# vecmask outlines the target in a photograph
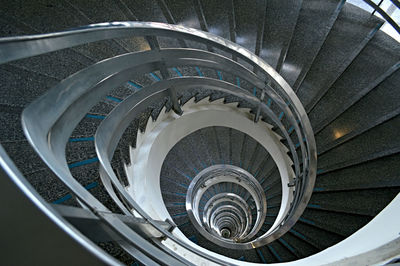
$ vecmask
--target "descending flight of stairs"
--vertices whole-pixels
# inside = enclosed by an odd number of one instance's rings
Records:
[[[162,0],[143,0],[87,1],[74,0],[42,1],[11,1],[3,3],[0,12],[0,37],[53,32],[106,21],[151,21],[182,25],[210,32],[237,43],[258,55],[276,70],[290,84],[308,113],[316,139],[318,158],[318,170],[312,197],[299,221],[281,238],[263,247],[247,250],[225,249],[204,238],[191,223],[185,208],[186,193],[192,179],[205,168],[217,164],[227,164],[241,167],[253,175],[260,183],[266,194],[269,212],[260,232],[266,232],[276,218],[281,201],[281,183],[279,171],[267,151],[255,140],[244,132],[221,126],[205,127],[190,134],[178,142],[169,152],[164,162],[160,175],[163,200],[175,224],[190,240],[205,248],[238,260],[262,263],[287,262],[310,256],[343,240],[365,225],[383,209],[400,192],[400,103],[400,44],[380,30],[383,21],[367,12],[342,0],[321,0],[222,1],[202,0],[184,1]],[[36,155],[25,138],[21,128],[21,112],[28,104],[64,78],[100,60],[133,51],[151,49],[145,37],[134,37],[93,43],[0,65],[0,94],[1,144],[25,176],[44,199],[51,203],[79,206],[73,196]],[[66,155],[70,170],[74,177],[113,212],[121,212],[102,186],[99,176],[99,166],[94,143],[94,135],[99,124],[122,101],[142,88],[162,80],[161,72],[157,71],[141,75],[115,90],[90,110],[75,129],[67,144]],[[119,144],[112,163],[121,180],[127,180],[125,170],[132,160],[131,153],[137,147],[137,138],[147,134],[146,125],[175,114],[169,99],[149,106],[128,128]],[[236,97],[201,87],[179,96],[182,109],[203,105],[235,106],[253,120],[258,107]],[[231,74],[200,67],[176,67],[168,70],[171,77],[210,77],[228,82],[239,87],[246,87],[245,82]],[[98,244],[124,263],[131,264],[135,261],[113,243],[102,242]],[[245,194],[240,187],[219,184],[214,191]],[[161,47],[176,47],[181,45],[180,40],[160,38]],[[188,48],[196,48],[196,43],[185,43]],[[261,118],[258,123],[269,124],[268,119]]]

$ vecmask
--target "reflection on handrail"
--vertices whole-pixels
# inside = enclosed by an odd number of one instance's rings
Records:
[[[271,119],[276,127],[284,137],[291,159],[294,163],[295,177],[293,184],[294,198],[287,215],[267,236],[247,246],[251,248],[260,247],[278,238],[289,230],[302,214],[311,196],[316,176],[316,147],[313,132],[306,113],[298,98],[291,88],[275,70],[261,59],[244,48],[236,44],[209,33],[181,26],[149,22],[113,22],[96,24],[73,30],[40,35],[4,38],[0,40],[0,64],[97,41],[135,36],[154,37],[171,37],[180,40],[200,42],[208,47],[218,48],[250,64],[249,68],[214,52],[183,48],[173,49],[158,49],[121,55],[99,62],[80,71],[63,80],[25,109],[22,118],[23,128],[29,142],[47,165],[79,200],[80,204],[90,209],[123,236],[126,242],[143,242],[138,235],[117,218],[103,215],[108,209],[73,177],[66,163],[65,150],[67,141],[74,129],[89,110],[112,90],[132,78],[133,73],[147,73],[158,70],[162,72],[169,68],[187,65],[195,65],[226,71],[249,82],[256,90],[263,91],[271,102],[267,105],[250,91],[225,81],[201,76],[194,78],[173,78],[167,77],[150,86],[142,88],[141,93],[133,94],[134,106],[125,104],[130,98],[122,102],[104,119],[95,136],[96,149],[100,164],[100,173],[104,186],[120,208],[127,215],[132,215],[134,211],[165,236],[187,250],[203,258],[217,263],[221,261],[187,245],[152,219],[130,196],[116,177],[110,163],[116,146],[128,124],[121,122],[121,116],[114,120],[112,114],[124,107],[122,114],[126,115],[133,110],[135,115],[157,97],[172,96],[164,91],[171,87],[178,91],[201,85],[231,94],[260,107],[262,114]],[[160,252],[148,243],[137,248],[155,258]],[[128,251],[134,252],[125,243],[123,247]],[[173,257],[169,257],[169,263],[176,263]]]

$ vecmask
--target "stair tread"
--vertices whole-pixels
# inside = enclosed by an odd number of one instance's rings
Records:
[[[335,11],[341,8],[341,1],[339,0],[320,1],[308,0],[304,0],[299,14],[292,39],[284,63],[280,72],[283,77],[290,85],[294,85],[299,76],[304,69],[308,68],[308,64],[312,62],[313,58],[315,57],[324,41],[326,36],[329,32],[335,20],[337,15]],[[318,27],[309,27],[309,25],[318,25]],[[315,10],[319,10],[319,12],[315,12]]]
[[[361,91],[366,88],[385,73],[389,69],[400,60],[400,47],[397,42],[379,30],[362,51],[355,59],[352,63],[321,99],[318,104],[308,115],[313,126],[317,126],[328,117],[335,115],[336,110],[337,110]]]
[[[376,125],[376,121],[385,121],[386,116],[399,109],[398,104],[400,100],[400,94],[394,89],[400,82],[400,69],[395,73],[352,106],[320,132],[316,135],[317,149],[328,145],[335,140],[354,132],[362,132]],[[375,111],[371,112],[371,107],[373,107]]]
[[[396,129],[399,125],[400,121],[400,115],[374,128],[351,140],[318,157],[319,168],[323,169],[328,168],[333,165],[333,166],[343,164],[347,162],[361,163],[364,159],[380,152],[390,151],[390,150],[399,148],[400,140],[399,134],[397,134]]]
[[[347,3],[343,7],[337,19],[313,63],[313,64],[306,76],[297,93],[304,106],[309,106],[313,98],[322,91],[328,90],[330,86],[341,74],[350,63],[349,59],[355,57],[368,42],[367,41],[376,33],[378,25],[382,23],[377,17],[371,16],[363,10],[359,8]]]
[[[300,9],[302,1],[288,0],[284,1],[280,0],[267,1],[265,21],[264,36],[260,56],[263,59],[274,68],[278,67],[278,62],[283,60],[289,46]],[[280,10],[284,9],[288,13],[284,14]]]

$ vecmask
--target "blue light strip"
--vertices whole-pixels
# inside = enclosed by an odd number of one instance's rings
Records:
[[[182,73],[175,67],[172,69],[177,73],[179,77],[183,77]]]
[[[199,67],[195,67],[196,70],[199,76],[202,77],[204,76]]]
[[[173,217],[178,217],[187,216],[187,213],[185,212],[183,213],[179,213],[172,216]]]
[[[70,137],[69,142],[77,142],[90,141],[94,141],[94,137],[83,137],[79,138],[71,138]]]
[[[266,263],[266,261],[263,255],[259,249],[257,249],[257,252],[260,258],[263,263]]]
[[[316,208],[321,208],[321,206],[316,204],[308,204],[307,207]]]
[[[69,169],[77,167],[84,165],[90,164],[98,161],[98,159],[99,158],[96,157],[92,158],[85,160],[80,161],[68,164]]]
[[[176,168],[174,168],[175,171],[186,178],[191,181],[193,178],[190,176],[184,173],[178,169]]]
[[[151,72],[149,73],[156,81],[160,81],[161,79],[155,74]]]
[[[87,114],[86,113],[86,117],[90,118],[101,119],[105,119],[105,116],[101,115]]]
[[[219,80],[223,80],[222,72],[221,71],[217,71],[218,76]]]
[[[304,218],[299,218],[299,221],[313,225],[315,225],[315,222],[312,221]]]
[[[290,232],[299,237],[303,239],[304,240],[306,240],[306,237],[300,233],[292,229],[291,228]]]
[[[142,86],[138,84],[131,81],[128,81],[128,85],[129,84],[134,87],[138,89],[141,89],[142,87]]]
[[[175,192],[175,194],[179,196],[186,197],[186,194],[184,193]]]
[[[54,204],[60,204],[72,198],[72,195],[70,194],[68,194],[59,199],[52,202]],[[95,182],[91,183],[85,186],[86,189],[89,190],[97,186],[98,184],[98,182]]]
[[[190,222],[186,222],[184,223],[177,226],[179,227],[183,227],[189,225]]]
[[[106,98],[108,99],[119,103],[123,101],[122,100],[112,96],[107,96]]]
[[[172,205],[179,206],[183,206],[187,203],[183,202],[173,202]]]
[[[286,241],[281,238],[279,238],[278,241],[283,244],[286,248],[288,248],[291,252],[296,253],[293,247],[289,245]]]
[[[196,236],[193,235],[193,236],[188,237],[188,239],[197,244],[198,244],[198,240],[197,240]]]
[[[66,195],[61,198],[57,200],[52,202],[54,204],[60,204],[72,198],[71,194],[68,194]]]
[[[278,260],[280,262],[283,260],[281,258],[272,246],[267,246],[273,254]]]

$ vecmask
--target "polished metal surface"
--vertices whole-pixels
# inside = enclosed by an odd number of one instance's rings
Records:
[[[217,165],[206,168],[197,174],[190,184],[186,196],[186,209],[191,222],[202,235],[213,242],[224,247],[231,248],[243,249],[243,245],[236,245],[236,242],[246,242],[252,238],[259,230],[263,224],[267,211],[267,204],[265,194],[260,184],[250,173],[239,167],[231,165]],[[200,212],[200,203],[208,190],[221,183],[232,183],[241,186],[250,196],[254,202],[257,213],[253,226],[250,230],[251,221],[253,218],[245,199],[234,193],[221,193],[217,194],[208,200],[202,212]],[[231,232],[231,236],[235,241],[230,241],[221,235],[221,228],[228,227]],[[220,223],[229,216],[230,226],[225,223]],[[213,229],[207,231],[203,228]],[[251,244],[246,245],[246,247],[250,246]]]
[[[28,140],[40,157],[55,174],[71,191],[83,207],[87,208],[122,237],[121,246],[133,255],[137,250],[157,261],[161,258],[164,263],[179,264],[178,255],[171,256],[161,251],[136,232],[144,229],[128,227],[118,216],[108,214],[109,210],[73,177],[66,162],[65,149],[67,141],[74,129],[89,110],[113,89],[130,80],[134,72],[138,74],[160,70],[164,79],[133,94],[118,105],[101,123],[96,132],[95,145],[100,164],[100,174],[102,182],[111,197],[126,216],[133,217],[133,209],[145,221],[146,227],[156,235],[171,239],[178,245],[201,257],[217,263],[223,262],[186,244],[172,234],[157,221],[153,220],[132,198],[118,179],[111,166],[111,161],[118,142],[131,121],[151,104],[167,97],[171,97],[176,113],[180,112],[177,104],[176,93],[200,86],[204,88],[225,92],[238,97],[259,107],[258,115],[269,116],[285,137],[296,174],[295,183],[294,198],[286,219],[270,232],[254,240],[248,241],[260,230],[266,214],[266,204],[265,195],[259,183],[248,173],[242,169],[234,169],[224,166],[223,172],[218,172],[221,166],[209,170],[213,177],[207,176],[204,171],[196,179],[199,183],[190,186],[186,203],[190,217],[194,218],[198,230],[225,246],[241,249],[256,248],[273,241],[289,230],[301,215],[311,196],[316,174],[316,146],[310,123],[303,107],[290,87],[275,70],[258,57],[242,47],[212,34],[176,25],[148,22],[114,22],[96,24],[74,30],[48,34],[6,38],[0,39],[0,64],[96,41],[133,36],[159,37],[166,36],[205,44],[209,47],[218,48],[250,64],[254,72],[239,63],[212,52],[193,49],[159,49],[125,54],[99,62],[80,71],[63,80],[44,95],[29,105],[24,111],[22,117],[23,128]],[[235,198],[229,208],[220,205],[224,203],[216,198],[208,204],[209,211],[202,220],[196,210],[205,189],[221,182],[232,182],[244,187],[256,204],[257,217],[253,219],[247,203],[243,198],[227,195],[223,196]],[[166,69],[177,66],[201,66],[217,69],[221,69],[243,79],[264,92],[261,100],[246,90],[228,82],[205,77],[194,77],[172,78],[167,73]],[[264,96],[269,97],[282,113],[293,128],[294,139],[290,134],[275,112],[264,103]],[[211,232],[206,231],[203,227],[203,223]],[[297,146],[302,156],[297,155]],[[299,141],[297,145],[293,143],[293,139]],[[204,189],[199,184],[205,185]]]
[[[232,193],[228,193],[219,193],[210,198],[205,205],[203,209],[203,219],[202,224],[205,228],[210,230],[212,226],[210,222],[210,216],[214,208],[219,206],[222,203],[229,201],[230,205],[239,207],[242,211],[246,220],[243,224],[245,224],[245,227],[241,234],[238,238],[244,238],[249,232],[252,221],[251,209],[245,200],[240,196],[236,194]],[[221,233],[222,236],[222,230]]]

